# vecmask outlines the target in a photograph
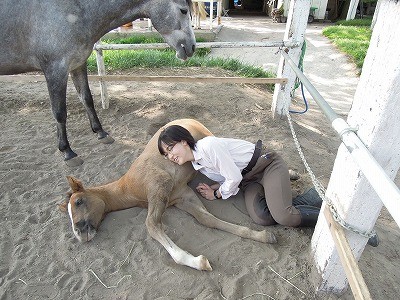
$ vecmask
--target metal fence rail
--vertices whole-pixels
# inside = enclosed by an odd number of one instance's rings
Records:
[[[287,62],[296,74],[299,79],[304,85],[330,122],[333,128],[337,133],[357,164],[388,210],[399,227],[400,227],[400,211],[398,207],[400,203],[400,191],[394,183],[371,154],[355,132],[354,128],[350,127],[347,122],[338,116],[315,88],[284,50],[281,50],[281,53]]]
[[[202,42],[196,43],[196,48],[227,48],[250,47],[283,47],[290,48],[299,46],[299,42],[285,41],[280,41],[258,42]],[[127,50],[160,49],[166,49],[171,47],[166,43],[159,43],[137,44],[109,44],[95,43],[93,50]]]

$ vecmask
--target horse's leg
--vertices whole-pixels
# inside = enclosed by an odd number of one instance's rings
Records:
[[[96,113],[94,106],[93,98],[89,87],[87,73],[86,61],[83,65],[70,72],[75,87],[81,100],[85,107],[87,112],[91,127],[92,131],[97,134],[98,138],[102,143],[109,144],[114,142],[114,139],[108,135],[108,133],[104,131]]]
[[[199,29],[200,27],[200,21],[199,8],[197,2],[195,2],[192,4],[193,12],[193,19],[194,29]]]
[[[64,158],[67,165],[72,166],[81,165],[83,162],[71,148],[67,137],[66,124],[67,117],[66,98],[66,92],[68,76],[68,72],[65,67],[65,64],[56,62],[42,67],[42,69],[46,78],[50,99],[53,115],[57,122],[58,149],[64,154]]]
[[[196,257],[178,247],[166,234],[162,228],[161,219],[164,212],[166,208],[166,204],[158,197],[154,194],[149,200],[148,207],[148,214],[146,220],[146,226],[151,237],[158,241],[167,251],[177,264],[185,265],[193,268],[199,270],[212,270],[207,258],[202,255]]]
[[[219,219],[207,211],[207,210],[201,201],[197,196],[193,190],[187,187],[181,202],[175,204],[176,207],[192,215],[202,224],[210,228],[214,228],[228,232],[244,238],[246,238],[265,243],[275,243],[277,242],[274,234],[265,230],[261,231],[256,231],[246,227],[230,223]]]

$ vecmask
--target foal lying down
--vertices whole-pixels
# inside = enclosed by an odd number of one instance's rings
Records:
[[[195,257],[178,247],[166,234],[162,228],[161,219],[166,208],[173,205],[195,217],[202,225],[212,228],[223,230],[242,237],[265,243],[276,243],[275,235],[265,230],[257,231],[220,220],[208,212],[196,194],[187,184],[196,175],[191,163],[179,166],[166,159],[159,153],[157,143],[161,128],[150,140],[142,153],[134,162],[126,174],[116,181],[100,186],[85,188],[77,178],[67,177],[70,186],[72,190],[69,194],[69,200],[60,206],[64,211],[68,211],[74,234],[79,241],[89,241],[94,237],[101,222],[108,212],[135,207],[147,208],[148,212],[145,224],[150,236],[160,242],[177,264],[185,265],[200,270],[212,270],[209,262],[206,257],[202,255]],[[197,121],[190,119],[183,119],[170,122],[166,126],[178,124],[186,128],[193,136],[197,140],[212,134],[207,128]]]

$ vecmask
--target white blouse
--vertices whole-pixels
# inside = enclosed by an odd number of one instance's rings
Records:
[[[195,170],[199,170],[203,174],[212,180],[217,182],[221,185],[219,191],[223,199],[226,199],[238,193],[239,189],[238,187],[243,178],[241,172],[249,163],[253,155],[255,148],[255,144],[239,139],[225,138],[221,138],[213,136],[208,136],[196,142],[195,146],[195,150],[193,150],[194,160],[192,164]]]

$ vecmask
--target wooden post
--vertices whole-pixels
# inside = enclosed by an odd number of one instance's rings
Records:
[[[347,121],[351,127],[359,128],[357,133],[361,139],[391,179],[395,178],[400,166],[400,108],[399,104],[400,86],[400,56],[398,50],[400,46],[400,37],[395,29],[400,22],[400,1],[382,1],[377,19],[351,110]],[[373,228],[382,207],[382,203],[346,150],[343,145],[339,148],[326,194],[332,201],[341,216],[346,222],[363,231],[369,231]],[[315,264],[321,279],[316,283],[317,290],[341,293],[347,288],[347,280],[327,225],[326,219],[321,217],[318,221],[311,243]],[[358,261],[363,251],[368,239],[346,230],[346,236],[354,256]]]
[[[347,278],[350,284],[355,299],[363,299],[368,300],[372,299],[367,286],[363,278],[360,270],[349,245],[345,235],[345,229],[340,226],[334,219],[329,209],[326,205],[323,212],[327,222],[339,256]]]
[[[105,67],[103,55],[103,51],[100,49],[96,49],[95,51],[96,55],[96,59],[98,70],[98,75],[103,76],[106,74],[105,69]],[[108,109],[109,107],[109,101],[108,97],[107,86],[104,80],[100,80],[101,95],[102,107],[104,109]]]
[[[283,40],[289,40],[299,42],[300,46],[298,47],[289,49],[288,54],[292,60],[298,64],[301,53],[301,45],[303,44],[310,7],[310,0],[292,0],[290,3],[286,28]],[[291,99],[291,92],[295,84],[296,75],[289,65],[286,64],[284,58],[281,56],[278,67],[277,77],[281,77],[288,78],[288,83],[284,85],[279,84],[275,85],[272,107],[271,108],[273,116],[274,117],[285,115],[285,111],[287,111],[290,105]]]

